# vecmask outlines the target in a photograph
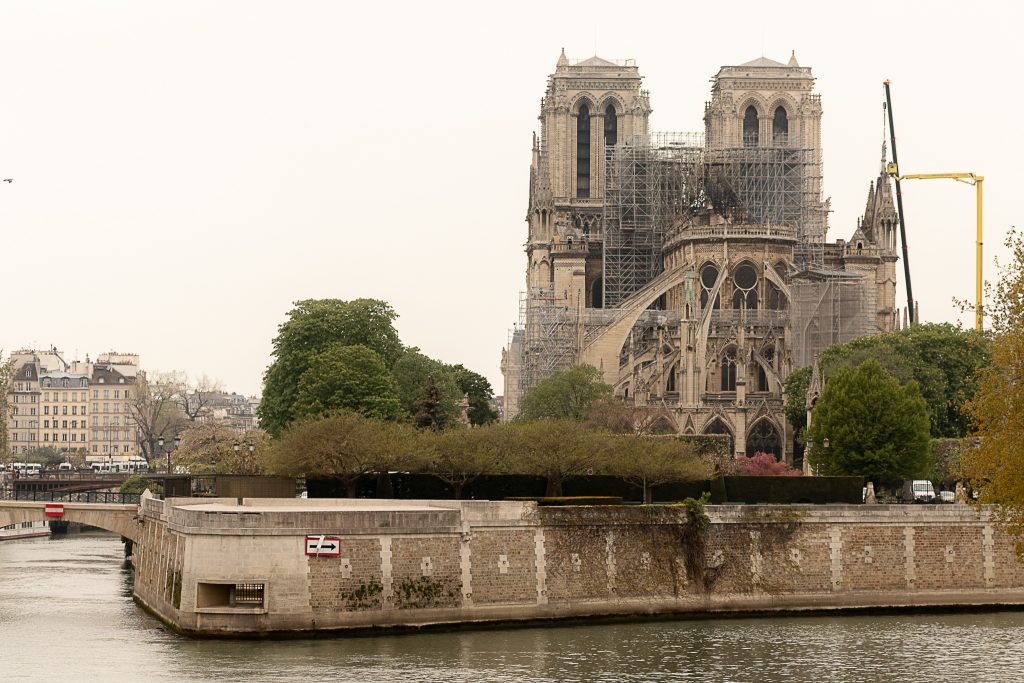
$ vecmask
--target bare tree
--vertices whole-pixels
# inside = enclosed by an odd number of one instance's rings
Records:
[[[140,374],[134,398],[126,405],[140,432],[140,445],[143,457],[150,462],[157,454],[157,446],[160,438],[170,440],[181,430],[187,420],[180,406],[181,397],[185,391],[184,376],[180,373],[171,372],[167,373],[153,373],[151,377]]]
[[[8,394],[13,377],[14,363],[13,358],[8,357],[6,361],[2,360],[4,355],[0,349],[0,456],[5,456],[8,452],[8,434],[7,427],[8,405]]]
[[[186,377],[183,383],[183,390],[178,399],[178,404],[187,419],[191,422],[196,422],[207,416],[210,411],[210,404],[218,395],[224,392],[220,382],[204,375],[196,380],[195,386],[190,386]]]

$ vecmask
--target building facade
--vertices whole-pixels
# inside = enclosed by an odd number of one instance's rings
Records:
[[[794,55],[786,64],[764,58],[721,68],[713,80],[702,133],[652,133],[647,129],[651,106],[634,61],[613,62],[596,57],[573,63],[562,53],[541,104],[541,131],[535,138],[530,172],[526,288],[520,299],[520,321],[503,353],[504,420],[516,416],[522,396],[551,372],[582,362],[596,366],[621,400],[659,412],[662,432],[729,434],[737,454],[765,451],[791,459],[792,435],[783,415],[783,384],[790,371],[808,364],[828,345],[898,328],[895,302],[896,216],[883,156],[878,178],[871,183],[865,212],[848,240],[828,241],[829,201],[822,196],[821,104],[810,68],[800,66]]]
[[[100,355],[96,361],[66,361],[56,348],[44,351],[24,350],[13,353],[14,372],[9,392],[7,421],[9,456],[13,457],[43,448],[52,448],[61,453],[84,455],[87,461],[125,460],[139,455],[139,436],[129,408],[140,373],[138,355],[110,353]]]

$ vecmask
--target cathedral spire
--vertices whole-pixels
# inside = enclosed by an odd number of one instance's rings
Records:
[[[564,46],[561,51],[561,54],[557,62],[556,66],[558,67],[565,66],[569,66],[569,61],[565,53]]]
[[[792,50],[790,59],[789,60],[787,66],[792,67],[800,67],[795,56],[795,50]]]

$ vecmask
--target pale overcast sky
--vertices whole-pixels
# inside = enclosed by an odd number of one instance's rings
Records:
[[[850,237],[878,168],[882,136],[882,80],[891,79],[903,172],[973,171],[985,175],[987,276],[1008,226],[1019,223],[1024,158],[1021,11],[1019,3],[862,2],[847,11],[822,2],[696,3],[426,3],[2,0],[0,4],[0,179],[0,227],[4,288],[0,308],[0,349],[56,345],[74,358],[113,349],[141,354],[144,368],[211,375],[235,391],[258,393],[276,329],[296,299],[377,297],[393,304],[402,341],[446,362],[460,362],[486,375],[501,394],[499,363],[524,281],[528,167],[539,102],[562,46],[570,57],[635,58],[651,95],[654,130],[700,130],[710,79],[721,65],[741,63],[762,55],[785,62],[794,48],[800,64],[812,67],[824,108],[825,193],[832,198],[830,239]],[[953,307],[952,297],[973,298],[974,189],[946,180],[904,186],[913,281],[923,320],[971,320]],[[899,300],[905,291],[900,264]]]

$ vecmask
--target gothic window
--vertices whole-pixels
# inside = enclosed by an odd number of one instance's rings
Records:
[[[770,391],[768,376],[763,367],[760,363],[754,362],[757,369],[757,391],[762,392],[766,392]]]
[[[768,307],[772,310],[785,310],[786,306],[785,297],[782,291],[773,282],[768,281]],[[785,281],[785,266],[781,263],[774,265],[774,269],[779,279]]]
[[[613,105],[611,103],[606,107],[604,121],[604,141],[606,146],[613,146],[617,144],[617,116]]]
[[[735,269],[733,276],[733,280],[736,287],[733,297],[733,308],[737,310],[744,306],[749,310],[756,310],[758,306],[757,286],[758,278],[757,271],[752,264],[744,262]]]
[[[590,113],[588,105],[584,102],[579,109],[577,119],[577,147],[576,151],[577,171],[577,198],[590,198]]]
[[[599,277],[593,282],[591,293],[591,308],[603,308],[603,278]]]
[[[667,394],[668,393],[676,392],[676,374],[677,366],[673,365],[670,369],[667,377],[665,390]]]
[[[743,145],[747,147],[756,147],[759,143],[759,117],[756,109],[752,104],[745,109],[743,124]]]
[[[732,434],[727,425],[720,419],[716,417],[703,429],[703,434],[714,435],[723,435],[729,437],[730,447],[730,452],[734,450]]]
[[[709,263],[704,266],[700,272],[701,289],[700,302],[702,310],[707,306],[710,294],[718,278],[718,270],[716,266]],[[720,296],[716,296],[712,307],[716,310],[720,308]]]
[[[737,352],[735,347],[730,347],[721,358],[721,391],[736,391],[737,368]]]
[[[762,419],[753,426],[748,435],[746,442],[746,454],[748,457],[758,452],[769,453],[773,454],[777,459],[781,459],[782,450],[781,447],[781,441],[778,432],[772,423],[766,419]]]
[[[773,118],[773,144],[783,146],[788,144],[788,137],[789,133],[788,126],[788,116],[784,107],[780,105],[775,110]]]

